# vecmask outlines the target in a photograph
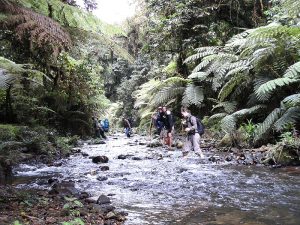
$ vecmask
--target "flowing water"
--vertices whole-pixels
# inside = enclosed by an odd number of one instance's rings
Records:
[[[110,169],[106,171],[101,171],[98,164],[94,164],[90,158],[77,154],[61,161],[61,166],[48,166],[42,165],[34,166],[22,165],[15,170],[18,186],[49,188],[47,181],[49,177],[58,177],[62,180],[72,180],[76,182],[76,187],[82,191],[85,191],[96,197],[102,194],[110,195],[114,206],[128,213],[127,225],[160,224],[189,225],[204,224],[210,225],[217,224],[235,225],[240,224],[257,225],[291,224],[300,225],[300,168],[295,168],[274,169],[263,167],[217,164],[200,159],[192,153],[186,158],[182,158],[180,150],[168,151],[162,148],[150,148],[142,145],[147,141],[138,135],[128,139],[120,135],[113,136],[103,145],[85,145],[80,149],[91,156],[104,155],[109,156],[109,162],[102,165],[108,165]],[[126,159],[118,159],[119,154],[128,155]],[[103,181],[96,180],[98,176],[109,178]]]

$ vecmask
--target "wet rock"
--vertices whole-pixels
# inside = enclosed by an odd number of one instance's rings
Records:
[[[51,190],[50,189],[49,194],[56,195],[56,194],[63,195],[69,195],[78,196],[79,192],[78,191],[75,187],[75,183],[71,181],[63,181],[60,183],[54,183]]]
[[[220,156],[218,155],[214,155],[208,158],[208,160],[212,162],[216,162],[220,161]]]
[[[102,140],[96,140],[96,142],[95,140],[93,144],[106,144],[106,142]]]
[[[97,200],[95,198],[91,197],[88,198],[87,199],[86,197],[85,202],[90,203],[96,204],[97,202]]]
[[[80,153],[81,151],[81,149],[79,148],[74,148],[70,150],[72,151],[71,152],[75,154],[76,153]]]
[[[108,213],[107,213],[105,217],[107,219],[117,219],[117,215],[112,211]]]
[[[187,168],[179,168],[178,171],[178,173],[180,173],[184,172],[188,170]]]
[[[110,204],[111,202],[110,198],[105,195],[100,195],[97,200],[97,204],[101,205],[104,204]]]
[[[82,156],[84,157],[88,157],[90,155],[88,153],[82,152]]]
[[[90,194],[86,192],[81,192],[79,196],[79,199],[86,199],[90,197]]]
[[[158,140],[152,140],[151,142],[147,144],[147,147],[157,147],[162,146],[162,143]]]
[[[101,166],[100,169],[102,171],[108,171],[109,169],[109,167],[107,166]]]
[[[30,152],[29,148],[25,147],[21,147],[19,150],[20,152],[25,153],[29,153]]]
[[[62,162],[55,162],[53,166],[57,167],[61,167],[62,166]]]
[[[97,180],[100,181],[104,181],[108,179],[108,177],[104,176],[101,176],[97,177]]]
[[[107,156],[96,156],[92,158],[92,162],[95,163],[107,163],[109,160]]]
[[[139,142],[139,145],[145,145],[147,144],[143,142]]]
[[[119,154],[118,159],[122,159],[122,160],[127,158],[127,156],[125,155],[120,155]]]
[[[58,179],[54,178],[49,178],[48,180],[48,184],[53,184],[54,182],[58,182]]]
[[[136,161],[141,160],[143,159],[139,157],[132,157],[132,160],[138,160]]]
[[[227,155],[225,158],[226,161],[229,162],[233,160],[234,159],[233,155],[229,154],[231,155]]]

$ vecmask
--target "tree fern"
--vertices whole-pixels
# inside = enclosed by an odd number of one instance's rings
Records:
[[[292,107],[288,109],[287,110],[277,121],[276,121],[274,125],[275,129],[279,131],[284,129],[288,124],[295,124],[296,121],[300,120],[300,107]]]
[[[159,105],[164,104],[168,101],[178,96],[178,95],[182,95],[185,90],[185,87],[167,86],[168,87],[164,87],[154,96],[153,101],[154,105],[158,106]]]
[[[212,108],[212,111],[214,111],[221,108],[228,114],[230,114],[234,112],[236,110],[237,106],[237,102],[232,102],[226,101],[224,102],[220,102]]]
[[[284,99],[283,100],[282,102],[286,105],[289,106],[293,106],[300,105],[300,93],[296,93],[298,94],[295,94],[288,96]]]
[[[237,122],[238,120],[243,118],[252,114],[258,113],[261,109],[265,108],[265,106],[263,105],[258,105],[250,108],[242,109],[233,113],[233,114],[228,115],[221,120],[221,126],[224,131],[228,133],[231,133],[235,131],[236,129]]]
[[[185,90],[184,93],[182,101],[182,105],[187,106],[192,105],[201,106],[201,104],[204,99],[204,95],[203,88],[195,85],[193,84],[188,84],[188,85]]]
[[[190,79],[194,79],[198,81],[202,81],[206,79],[209,75],[208,73],[204,72],[196,72],[191,74],[187,77]]]
[[[254,140],[255,142],[260,140],[271,130],[274,123],[279,119],[282,114],[282,109],[278,108],[275,108],[266,118],[262,123],[258,125],[257,129],[255,131],[255,135]]]
[[[214,120],[220,120],[229,114],[225,113],[215,113],[217,114],[213,114],[213,115],[209,117],[208,121],[210,122]]]
[[[233,89],[241,83],[246,77],[242,74],[239,74],[233,77],[224,85],[220,91],[218,96],[219,100],[223,101],[232,93]]]
[[[259,99],[263,100],[267,100],[271,93],[279,87],[285,86],[288,85],[295,83],[300,82],[300,62],[298,62],[289,67],[285,74],[284,73],[283,77],[272,80],[269,81],[263,84],[256,90],[256,94]]]

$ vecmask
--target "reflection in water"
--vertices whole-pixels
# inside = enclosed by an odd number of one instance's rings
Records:
[[[180,151],[169,152],[163,149],[152,149],[140,144],[147,142],[139,136],[128,139],[121,137],[117,139],[112,138],[104,145],[85,145],[82,150],[91,156],[104,155],[109,157],[109,171],[100,171],[99,165],[92,163],[91,159],[78,154],[62,161],[62,167],[47,167],[43,166],[35,167],[22,166],[15,171],[19,177],[23,177],[21,183],[26,186],[48,187],[46,180],[49,176],[75,180],[77,188],[90,193],[95,196],[102,194],[111,194],[114,205],[120,209],[127,211],[129,215],[126,224],[174,224],[178,225],[215,224],[226,224],[230,225],[243,224],[263,224],[300,224],[299,208],[300,204],[299,177],[299,168],[274,170],[262,167],[253,167],[213,164],[192,154],[188,158],[182,159]],[[106,176],[108,180],[100,181],[96,179],[100,176]],[[125,159],[117,159],[120,154],[129,156]],[[28,178],[26,184],[24,177]]]

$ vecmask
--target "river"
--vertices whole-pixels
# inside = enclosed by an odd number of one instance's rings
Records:
[[[79,153],[61,161],[61,166],[31,165],[21,165],[14,170],[15,176],[15,185],[31,188],[49,188],[47,181],[49,177],[56,177],[62,180],[71,180],[76,182],[76,186],[79,190],[87,192],[96,197],[102,194],[109,195],[114,205],[119,209],[128,213],[127,225],[167,224],[182,225],[209,225],[218,224],[235,225],[239,224],[256,225],[269,225],[280,224],[300,225],[300,167],[276,169],[265,167],[232,165],[224,163],[214,163],[201,159],[192,153],[186,158],[182,158],[180,150],[168,151],[162,148],[150,148],[144,145],[147,141],[144,137],[136,136],[126,139],[122,133],[110,137],[106,144],[100,145],[85,145],[80,149],[91,156],[106,155],[110,161],[105,165],[109,166],[109,171],[101,171],[98,164],[92,163],[91,159]],[[120,154],[127,155],[126,159],[117,159]],[[205,152],[206,157],[211,153]]]

